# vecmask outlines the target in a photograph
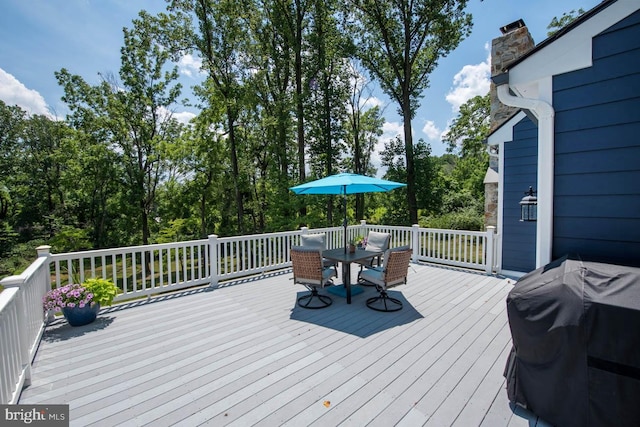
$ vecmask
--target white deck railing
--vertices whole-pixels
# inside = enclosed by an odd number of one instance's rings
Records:
[[[20,275],[7,277],[0,282],[5,289],[0,295],[0,337],[2,341],[0,348],[0,404],[17,404],[21,389],[31,383],[31,363],[35,354],[45,326],[42,305],[42,299],[50,287],[50,278],[47,252],[39,253],[39,258]]]
[[[205,284],[216,284],[222,280],[254,275],[290,267],[290,247],[299,244],[301,234],[326,233],[327,249],[344,246],[344,229],[340,227],[318,229],[304,229],[295,231],[220,238],[212,234],[209,239],[59,254],[50,254],[47,246],[39,248],[39,258],[23,274],[3,279],[0,284],[6,288],[0,295],[0,335],[2,339],[0,350],[0,404],[16,403],[23,386],[29,384],[31,362],[45,326],[41,299],[49,289],[71,283],[82,283],[88,278],[99,277],[112,280],[121,291],[114,301],[123,301]],[[491,274],[495,266],[495,235],[493,226],[485,232],[426,229],[415,225],[411,227],[370,225],[363,221],[360,225],[347,227],[347,239],[360,235],[365,236],[370,230],[391,233],[391,247],[410,245],[413,251],[413,262],[423,261],[481,270]]]

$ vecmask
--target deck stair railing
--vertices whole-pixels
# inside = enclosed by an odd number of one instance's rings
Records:
[[[290,247],[300,244],[300,236],[304,234],[325,233],[328,250],[344,246],[344,227],[330,227],[315,229],[304,228],[295,231],[228,237],[210,236],[206,239],[178,242],[58,254],[49,253],[49,246],[38,247],[38,259],[20,275],[8,277],[0,281],[5,290],[0,293],[0,334],[2,341],[0,348],[0,404],[16,403],[21,389],[30,382],[31,364],[48,318],[42,310],[42,299],[48,290],[72,283],[82,283],[88,278],[99,277],[112,280],[121,291],[114,301],[130,300],[201,285],[217,285],[219,281],[260,274],[291,267]],[[347,239],[360,235],[365,236],[372,230],[391,234],[390,247],[410,245],[413,251],[413,262],[424,261],[480,270],[490,274],[494,271],[496,246],[494,228],[489,226],[487,232],[444,230],[420,228],[417,224],[411,227],[371,225],[363,221],[358,225],[348,226]]]

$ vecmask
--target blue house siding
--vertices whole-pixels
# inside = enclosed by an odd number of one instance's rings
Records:
[[[529,271],[535,268],[536,222],[521,222],[519,203],[529,186],[536,187],[537,175],[537,127],[529,118],[525,118],[513,127],[513,141],[504,144],[504,171],[503,200],[504,204],[503,215],[502,268],[506,270],[521,271]]]
[[[553,259],[572,252],[617,262],[637,265],[640,261],[640,12],[636,12],[593,38],[593,67],[553,77],[553,104],[556,112]]]

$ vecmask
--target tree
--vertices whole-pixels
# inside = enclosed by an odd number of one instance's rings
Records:
[[[118,208],[125,212],[131,208],[140,227],[142,244],[148,244],[150,235],[149,221],[155,206],[156,189],[164,174],[166,165],[165,145],[179,136],[181,128],[172,116],[170,108],[176,101],[181,91],[180,84],[172,84],[177,78],[177,68],[166,70],[165,66],[169,58],[169,53],[155,41],[145,20],[135,20],[133,29],[124,29],[124,45],[121,50],[121,66],[119,75],[122,80],[122,85],[111,75],[103,76],[103,81],[98,86],[90,86],[81,77],[71,75],[65,68],[56,73],[59,84],[63,86],[65,93],[63,99],[72,111],[71,122],[81,129],[85,129],[95,138],[118,155],[118,161],[122,166],[124,185],[121,195],[123,201]]]
[[[438,180],[440,176],[437,163],[431,156],[431,146],[420,139],[415,147],[415,166],[418,177],[416,199],[419,208],[427,213],[438,212],[441,202],[442,193]],[[407,174],[405,146],[399,136],[385,143],[385,148],[382,153],[382,165],[387,167],[386,179],[402,182],[406,179]],[[401,202],[401,198],[406,198],[407,187],[390,192],[387,199],[386,212],[383,218],[384,223],[396,225],[406,224],[410,219],[407,211]]]
[[[0,258],[4,258],[10,250],[12,246],[17,240],[18,234],[14,232],[11,223],[13,218],[14,204],[12,193],[14,190],[14,181],[18,174],[18,163],[20,159],[19,153],[26,114],[19,106],[9,106],[0,100]]]
[[[567,12],[563,13],[560,18],[556,17],[553,18],[547,27],[547,37],[551,37],[557,33],[560,30],[568,25],[585,12],[581,7],[578,11],[574,10]]]
[[[308,19],[307,15],[309,11],[311,0],[275,0],[279,6],[278,10],[282,15],[286,23],[286,29],[285,36],[288,40],[288,46],[294,51],[294,67],[295,93],[294,97],[296,117],[298,177],[301,183],[306,180],[305,145],[305,132],[304,128],[305,112],[304,104],[305,100],[303,79],[304,75],[303,55],[304,45],[304,34]],[[306,207],[302,205],[298,213],[302,217],[306,217]]]
[[[52,236],[62,223],[72,220],[70,210],[66,209],[67,199],[67,186],[63,185],[64,175],[68,173],[67,165],[74,156],[75,151],[69,144],[68,129],[64,123],[55,121],[41,115],[35,115],[25,120],[19,148],[18,179],[14,181],[15,199],[17,203],[16,219],[22,226],[25,237],[39,237],[48,238]]]
[[[329,176],[334,174],[344,152],[344,122],[347,114],[346,105],[348,98],[348,86],[347,61],[341,48],[345,45],[343,33],[336,18],[337,3],[333,1],[315,0],[312,8],[311,33],[309,37],[307,81],[309,82],[309,106],[306,111],[308,116],[306,134],[309,145],[310,167],[315,176]],[[328,196],[326,210],[328,225],[333,224],[333,210],[334,198]]]
[[[249,1],[224,0],[220,1],[204,0],[168,0],[170,15],[162,14],[155,18],[145,15],[145,21],[155,28],[156,35],[164,46],[176,59],[181,55],[195,52],[202,60],[202,70],[206,72],[207,79],[195,92],[206,105],[217,104],[217,99],[221,100],[224,117],[224,129],[230,162],[230,174],[236,214],[236,230],[243,234],[244,229],[245,199],[249,193],[247,179],[241,170],[242,156],[245,149],[243,142],[238,136],[239,119],[246,106],[247,90],[245,84],[252,70],[247,65],[247,54],[251,48],[249,41],[249,24],[252,14],[256,12],[253,3]]]
[[[357,54],[368,71],[378,80],[383,91],[397,103],[399,114],[403,117],[406,164],[407,201],[410,221],[415,224],[418,220],[418,208],[416,196],[416,172],[412,131],[411,124],[423,92],[429,85],[429,77],[438,64],[438,60],[445,56],[459,44],[461,40],[470,34],[472,23],[472,16],[463,12],[468,0],[397,0],[351,0],[348,4],[354,6],[358,27],[361,29],[357,36],[356,43],[358,47]]]
[[[483,218],[484,206],[484,177],[489,164],[489,159],[485,142],[490,130],[489,122],[490,118],[490,95],[476,96],[470,99],[461,106],[458,114],[442,141],[448,143],[448,152],[458,154],[452,159],[453,167],[448,175],[449,183],[449,188],[443,200],[444,213],[453,214],[457,213],[464,218],[465,225],[483,223],[478,218]],[[455,227],[450,222],[448,227]]]
[[[371,164],[371,155],[374,150],[378,139],[382,134],[382,128],[384,121],[379,105],[371,107],[367,105],[369,98],[368,83],[360,70],[351,62],[349,70],[350,74],[351,90],[348,102],[348,112],[344,126],[346,128],[345,133],[346,143],[351,155],[346,158],[347,165],[346,169],[351,169],[354,173],[367,175],[375,173]],[[355,194],[356,203],[355,216],[356,220],[364,219],[365,202],[365,194]]]
[[[470,99],[461,105],[457,116],[453,121],[447,133],[443,138],[443,142],[447,143],[449,152],[459,151],[462,157],[473,156],[478,156],[485,152],[486,146],[485,141],[489,133],[490,127],[489,123],[490,115],[490,96],[488,94],[484,96],[476,96]]]

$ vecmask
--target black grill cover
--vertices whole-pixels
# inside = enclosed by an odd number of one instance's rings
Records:
[[[571,254],[521,277],[507,297],[507,309],[513,342],[513,348],[506,365],[507,391],[510,401],[524,406],[545,421],[556,426],[640,426],[640,268],[616,265],[584,260]]]

